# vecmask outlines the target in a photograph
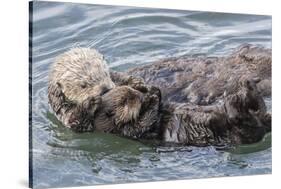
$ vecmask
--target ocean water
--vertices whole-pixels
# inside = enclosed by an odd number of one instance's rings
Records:
[[[47,95],[47,86],[49,69],[56,56],[75,46],[96,48],[104,55],[111,69],[122,71],[132,67],[150,63],[163,58],[180,56],[188,54],[207,54],[213,56],[225,56],[238,46],[245,43],[255,44],[271,48],[271,16],[266,16],[173,10],[76,4],[68,3],[42,2],[35,1],[33,5],[32,24],[32,67],[30,80],[32,84],[32,110],[31,140],[32,146],[31,153],[33,172],[32,182],[35,188],[57,187],[151,181],[158,181],[174,179],[184,179],[261,174],[270,174],[272,170],[271,134],[266,135],[262,141],[256,144],[238,146],[230,151],[219,150],[214,147],[169,147],[154,147],[132,140],[109,134],[97,133],[91,133],[77,134],[63,127],[49,110]],[[271,97],[265,100],[271,112]]]

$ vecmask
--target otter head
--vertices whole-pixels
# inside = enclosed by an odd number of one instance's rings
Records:
[[[51,68],[49,79],[51,83],[60,83],[63,92],[67,99],[76,103],[79,104],[81,103],[89,97],[94,97],[102,94],[106,91],[111,89],[115,87],[115,83],[111,80],[107,63],[104,59],[102,54],[100,54],[97,50],[88,48],[74,48],[57,57],[54,63]]]
[[[235,133],[236,139],[234,139],[244,143],[251,143],[259,141],[263,137],[265,133],[271,130],[271,116],[266,111],[266,107],[264,101],[262,97],[259,93],[257,89],[256,84],[254,80],[245,79],[245,80],[240,81],[239,86],[238,92],[232,95],[226,97],[225,106],[226,111],[229,122],[232,127],[232,129]]]
[[[66,82],[58,82],[56,83],[56,87],[61,90],[61,92],[64,96],[66,101],[68,101],[79,105],[81,110],[78,111],[84,111],[85,115],[87,113],[88,115],[93,116],[95,112],[98,108],[101,103],[101,96],[116,86],[115,85],[112,81],[107,81],[106,85],[103,83],[97,86],[92,86],[91,84],[87,83],[84,81],[79,81],[77,84],[77,80],[75,85],[75,82],[71,84]]]
[[[133,122],[137,120],[140,112],[143,101],[144,95],[139,91],[127,86],[117,86],[105,94],[103,95],[102,99],[104,108],[105,108],[108,113],[113,115],[115,124],[118,125],[127,124],[125,123]]]
[[[141,116],[143,116],[147,112],[152,111],[155,109],[159,109],[161,102],[161,93],[159,89],[155,87],[151,86],[147,86],[147,92],[142,92],[138,90],[132,88],[128,86],[117,86],[102,96],[102,105],[103,111],[107,112],[107,116],[112,116],[114,121],[115,125],[123,125],[127,123],[134,123],[139,120]],[[148,123],[148,125],[152,123]],[[145,121],[147,120],[142,120]]]

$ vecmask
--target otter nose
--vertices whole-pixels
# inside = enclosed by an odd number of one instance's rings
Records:
[[[101,96],[105,94],[106,93],[111,90],[111,89],[106,86],[102,86],[101,91],[101,95],[100,93]]]

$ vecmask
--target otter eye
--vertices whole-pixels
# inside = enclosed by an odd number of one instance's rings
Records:
[[[88,83],[83,82],[80,86],[82,87],[80,88],[84,88],[82,89],[86,88],[87,84]]]

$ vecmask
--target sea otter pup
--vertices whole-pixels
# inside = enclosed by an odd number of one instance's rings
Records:
[[[127,71],[127,74],[142,77],[147,84],[152,85],[161,89],[163,102],[165,102],[161,109],[161,121],[162,125],[161,130],[162,134],[158,135],[161,141],[194,145],[203,145],[223,143],[229,143],[234,144],[255,142],[261,139],[265,133],[271,131],[271,114],[266,112],[265,104],[262,97],[271,97],[271,50],[262,47],[250,45],[242,45],[236,49],[228,57],[188,56],[176,58],[171,58],[136,68]]]
[[[116,72],[109,73],[108,67],[102,55],[94,49],[84,48],[74,48],[58,57],[55,61],[50,73],[48,91],[49,104],[60,121],[67,127],[79,132],[87,131],[100,130],[107,126],[101,124],[102,122],[112,120],[111,128],[116,125],[119,130],[129,124],[133,125],[144,125],[145,120],[150,120],[149,116],[154,115],[154,108],[148,105],[155,104],[157,109],[160,100],[155,99],[160,97],[160,92],[154,88],[144,84],[143,80],[140,78],[124,75],[121,76]],[[137,131],[125,134],[127,129],[123,129],[122,134],[129,136],[135,136],[140,134]],[[114,89],[116,85],[111,79],[111,76],[118,85],[125,85],[128,87],[118,87]],[[104,112],[99,114],[95,116],[96,112],[100,107]],[[113,89],[114,90],[103,97],[104,94]],[[150,108],[145,114],[144,112],[149,106]],[[156,98],[152,93],[158,93]],[[149,127],[150,123],[142,128]],[[151,98],[155,100],[152,104]],[[95,129],[96,122],[99,123]],[[142,119],[142,123],[137,122]]]
[[[147,92],[142,92],[131,87],[125,85],[121,85],[114,88],[107,93],[102,96],[102,103],[100,109],[98,109],[95,116],[93,120],[95,126],[95,130],[109,133],[113,133],[128,137],[138,138],[142,138],[146,135],[153,132],[153,131],[160,120],[159,119],[160,113],[161,93],[159,89],[152,86],[147,86]]]
[[[197,105],[190,103],[179,103],[167,101],[162,101],[159,105],[159,91],[147,93],[148,98],[155,95],[156,99],[146,98],[155,103],[146,103],[150,106],[143,106],[144,116],[140,116],[137,124],[129,123],[125,124],[121,124],[121,127],[116,126],[118,122],[118,118],[123,116],[116,114],[111,114],[111,119],[107,119],[109,114],[105,112],[116,112],[115,104],[119,104],[121,95],[120,88],[113,89],[109,93],[105,94],[107,100],[100,111],[95,119],[95,124],[100,131],[114,133],[139,139],[152,139],[158,143],[164,144],[191,145],[195,146],[218,145],[223,145],[246,144],[257,142],[267,133],[271,131],[271,113],[266,112],[266,106],[262,96],[257,88],[256,81],[243,76],[240,80],[235,81],[237,86],[230,95],[225,93],[221,100],[214,104],[208,105]],[[156,87],[153,87],[154,91],[158,91]],[[132,114],[136,111],[131,108]],[[131,96],[127,94],[123,96]],[[117,119],[117,121],[112,120]]]

